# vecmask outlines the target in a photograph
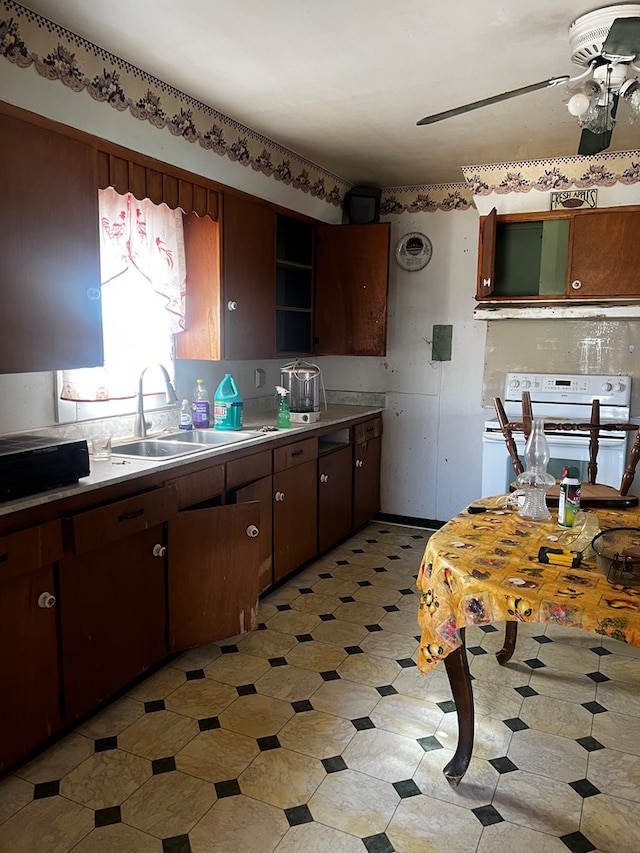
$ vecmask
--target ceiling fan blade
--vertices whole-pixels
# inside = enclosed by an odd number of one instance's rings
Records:
[[[614,20],[603,44],[601,54],[606,59],[613,60],[632,61],[640,52],[640,17],[622,17]]]
[[[593,155],[605,150],[611,145],[612,129],[597,133],[584,128],[581,134],[578,152],[579,155]],[[619,99],[618,94],[613,94],[613,98],[611,108],[611,117],[615,120]]]
[[[559,85],[566,83],[570,79],[569,76],[560,76],[513,90],[474,102],[450,110],[444,111],[424,118],[415,123],[419,126],[430,124],[471,111],[525,94],[542,89]]]

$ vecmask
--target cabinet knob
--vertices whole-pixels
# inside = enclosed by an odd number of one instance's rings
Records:
[[[329,481],[329,475],[325,474],[321,474],[320,477],[320,481],[321,483],[325,483]]]
[[[152,553],[154,557],[164,557],[167,551],[166,546],[158,543],[153,546]]]
[[[238,304],[237,306],[237,302],[233,300],[229,300],[227,303],[227,308],[229,311],[233,311],[237,310]]]
[[[259,536],[259,530],[257,526],[252,524],[246,528],[246,535],[250,538],[255,538]]]
[[[571,288],[575,290],[579,290],[582,286],[582,282],[579,280],[573,280],[571,284]]]
[[[282,492],[279,491],[275,493],[275,501],[280,502],[284,500],[285,496],[286,495]]]
[[[362,468],[364,463],[363,462],[362,460],[358,459],[356,459],[355,463],[355,467],[358,468]]]
[[[37,601],[38,607],[45,609],[49,609],[53,608],[56,602],[55,596],[49,592],[44,592],[39,595]]]

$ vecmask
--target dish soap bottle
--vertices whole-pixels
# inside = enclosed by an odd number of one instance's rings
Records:
[[[290,392],[282,386],[276,386],[276,391],[279,396],[279,400],[276,421],[276,428],[281,429],[285,429],[291,427],[291,420],[287,394]]]
[[[179,423],[179,428],[182,430],[193,430],[193,424],[192,411],[188,400],[184,399],[181,404]]]
[[[208,392],[205,387],[202,379],[197,379],[193,394],[192,408],[193,418],[192,422],[194,427],[199,429],[204,428],[209,428],[210,424],[210,408]]]
[[[231,374],[226,374],[214,393],[214,429],[225,430],[241,430],[243,425],[243,399],[238,390]]]

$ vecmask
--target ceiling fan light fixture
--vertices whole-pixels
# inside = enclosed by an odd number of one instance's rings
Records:
[[[591,104],[589,97],[583,92],[577,92],[570,97],[567,103],[567,107],[570,114],[576,117],[583,115],[589,108]]]

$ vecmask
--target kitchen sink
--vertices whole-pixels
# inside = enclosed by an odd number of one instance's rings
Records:
[[[200,444],[210,446],[220,446],[247,440],[256,437],[259,433],[247,431],[220,431],[195,429],[190,431],[183,430],[177,433],[172,433],[165,436],[158,436],[157,440],[162,443],[177,442],[191,444]]]
[[[114,456],[142,459],[166,459],[204,451],[213,447],[219,447],[244,441],[256,437],[259,433],[247,431],[227,431],[197,430],[183,431],[145,439],[138,439],[127,443],[114,446],[112,452]]]
[[[165,459],[204,451],[208,448],[203,444],[186,445],[179,441],[167,441],[155,439],[141,439],[112,447],[114,456],[142,459]]]

